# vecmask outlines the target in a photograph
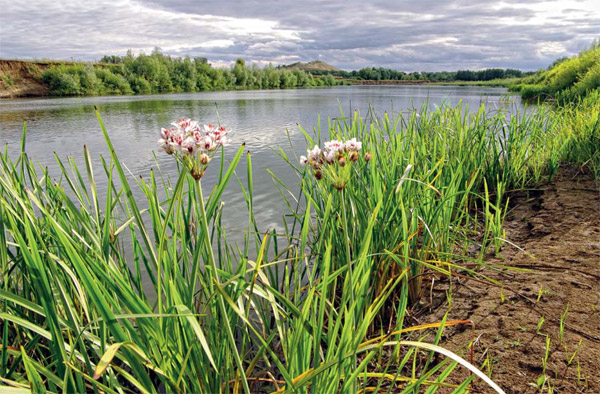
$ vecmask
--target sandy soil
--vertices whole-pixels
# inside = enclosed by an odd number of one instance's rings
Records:
[[[598,183],[580,174],[562,172],[556,181],[539,189],[511,196],[512,209],[506,220],[507,238],[525,251],[506,245],[498,256],[487,259],[490,266],[481,273],[501,283],[503,288],[464,278],[459,279],[454,289],[449,319],[468,319],[473,321],[474,329],[459,327],[447,329],[442,345],[469,358],[468,342],[475,341],[473,363],[481,366],[486,358],[492,361],[492,378],[508,393],[534,393],[540,391],[534,385],[543,374],[543,362],[546,352],[546,334],[550,339],[549,353],[545,373],[555,393],[600,393],[600,189]],[[426,319],[431,322],[440,320],[448,308],[448,303],[436,306]],[[491,392],[482,382],[475,382],[473,392]],[[501,268],[497,265],[510,266],[521,270]],[[561,318],[563,314],[563,334],[561,342]],[[538,331],[538,325],[543,316],[544,322]]]
[[[0,60],[0,98],[9,98],[33,96],[43,96],[47,94],[47,87],[36,78],[45,69],[50,65],[48,63],[40,62],[32,62],[12,60]]]

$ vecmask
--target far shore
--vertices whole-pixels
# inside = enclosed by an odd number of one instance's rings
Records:
[[[49,88],[39,77],[43,71],[51,67],[61,64],[75,64],[79,62],[67,61],[38,60],[33,61],[25,60],[8,60],[0,59],[0,99],[9,99],[31,97],[57,97],[49,93]],[[428,84],[435,85],[474,86],[507,87],[515,80],[508,79],[485,81],[444,81],[422,80],[366,80],[358,79],[336,78],[340,83],[340,85],[367,85],[371,86],[422,85]],[[107,63],[100,63],[94,62],[89,64],[96,66],[107,67],[111,67],[114,65]],[[225,90],[214,90],[217,91],[231,91],[239,89],[227,89]]]

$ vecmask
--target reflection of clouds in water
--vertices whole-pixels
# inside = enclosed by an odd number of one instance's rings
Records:
[[[370,106],[381,116],[385,111],[394,115],[413,107],[418,108],[428,100],[431,108],[442,103],[456,105],[461,100],[475,110],[482,102],[493,107],[502,105],[504,89],[475,87],[437,86],[356,86],[324,89],[192,93],[165,95],[9,100],[0,102],[0,141],[8,143],[9,149],[18,154],[23,119],[28,120],[28,133],[27,150],[30,156],[49,168],[52,174],[58,175],[58,169],[52,154],[55,150],[62,158],[72,153],[80,169],[85,172],[81,147],[85,144],[90,149],[100,194],[105,195],[107,187],[99,156],[109,156],[92,107],[97,104],[120,159],[135,177],[141,176],[147,181],[150,176],[149,169],[156,168],[155,157],[164,175],[174,177],[178,174],[173,158],[158,152],[156,143],[160,128],[182,116],[193,118],[203,123],[217,123],[217,112],[222,123],[232,129],[233,144],[226,149],[226,162],[230,161],[242,142],[252,154],[255,216],[261,231],[274,228],[281,231],[282,217],[287,208],[271,176],[266,170],[270,169],[296,193],[299,181],[293,170],[276,154],[280,146],[293,161],[295,155],[304,154],[307,147],[303,135],[296,125],[300,124],[309,134],[317,124],[317,115],[321,114],[321,128],[326,139],[327,117],[339,117],[341,108],[349,118],[357,108],[362,116],[368,116]],[[237,181],[234,177],[224,194],[224,224],[230,234],[229,241],[240,242],[248,222],[247,207]],[[213,188],[218,179],[220,157],[216,157],[203,179],[203,189],[207,192]],[[246,160],[244,155],[237,170],[238,180],[246,187]],[[137,199],[144,200],[144,194],[134,186]]]

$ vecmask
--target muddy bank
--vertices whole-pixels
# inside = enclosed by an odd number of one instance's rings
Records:
[[[600,393],[600,185],[588,177],[565,170],[552,184],[512,196],[511,211],[506,222],[507,238],[524,250],[505,245],[499,256],[488,258],[488,266],[480,273],[502,284],[497,286],[471,279],[459,278],[454,284],[449,319],[468,319],[474,322],[474,329],[460,327],[447,329],[442,345],[469,358],[468,344],[474,340],[474,363],[480,367],[487,359],[491,366],[491,377],[508,393],[539,393],[538,384],[547,379],[545,393],[549,383],[556,393]],[[430,307],[427,321],[439,321],[448,309],[448,303]],[[489,392],[482,382],[475,380],[474,392]]]

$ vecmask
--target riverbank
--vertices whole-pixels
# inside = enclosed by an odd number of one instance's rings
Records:
[[[261,68],[255,66],[247,67],[243,59],[237,59],[232,68],[213,68],[206,58],[174,57],[164,55],[159,52],[152,52],[151,56],[143,54],[132,56],[102,58],[101,63],[89,62],[60,62],[4,60],[0,64],[0,97],[6,98],[28,96],[87,96],[174,93],[208,91],[280,89],[338,85],[344,83],[334,79],[331,75],[315,76],[301,70],[277,69],[270,65]]]
[[[56,92],[80,91],[80,96],[91,96],[101,94],[118,94],[116,95],[143,93],[148,94],[152,92],[150,86],[143,86],[136,83],[132,87],[127,86],[124,79],[119,74],[120,80],[111,79],[109,83],[112,87],[108,90],[103,91],[93,88],[94,94],[85,94],[85,90],[68,88],[72,90],[58,89],[52,90],[51,83],[46,82],[42,76],[45,71],[62,65],[72,67],[85,67],[89,66],[103,69],[119,67],[115,64],[103,63],[90,63],[58,61],[0,60],[0,99],[6,99],[24,97],[38,97],[70,95],[73,94],[56,94]],[[518,79],[483,81],[452,81],[446,82],[422,80],[372,80],[337,78],[329,76],[314,77],[312,84],[304,80],[299,87],[310,87],[329,86],[338,84],[347,85],[366,85],[371,86],[424,85],[428,84],[435,85],[508,87]],[[234,85],[227,87],[213,89],[208,85],[204,85],[203,91],[244,90],[254,90],[250,88],[238,87]],[[267,88],[277,89],[282,82],[274,82],[269,84]],[[98,78],[88,73],[84,73],[85,79],[94,81]],[[55,85],[61,83],[70,86],[71,82],[60,80]],[[262,84],[254,89],[263,89]],[[282,69],[277,72],[291,71]],[[162,93],[172,93],[175,91],[168,91]],[[300,75],[300,71],[296,70],[296,74]],[[284,88],[292,88],[295,86],[288,86]]]
[[[40,62],[34,62],[14,60],[0,60],[0,99],[8,98],[29,97],[35,97],[46,96],[48,92],[48,87],[43,83],[39,79],[41,72],[49,67],[50,63]]]
[[[475,364],[480,365],[487,362],[492,379],[509,393],[526,393],[545,392],[552,388],[556,392],[600,392],[600,378],[596,367],[600,356],[600,195],[600,183],[591,176],[573,168],[561,170],[554,182],[511,195],[510,210],[505,223],[506,237],[517,246],[506,245],[498,256],[489,258],[479,274],[494,281],[497,285],[464,276],[453,279],[452,302],[436,306],[439,294],[448,290],[448,283],[432,286],[434,301],[433,310],[425,308],[427,322],[439,321],[450,309],[448,319],[467,319],[473,322],[472,329],[448,329],[442,342],[443,346],[469,357],[469,344],[474,342],[473,355]],[[484,385],[476,384],[473,389],[485,391]]]

